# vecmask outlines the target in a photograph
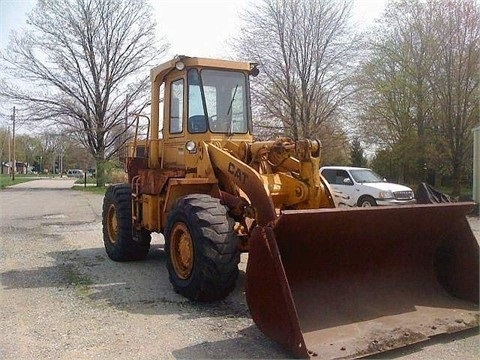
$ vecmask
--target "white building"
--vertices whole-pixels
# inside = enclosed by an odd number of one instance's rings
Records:
[[[473,199],[478,205],[480,202],[480,126],[479,126],[475,128],[474,127],[473,132],[474,141],[473,150]],[[479,216],[480,214],[480,208],[479,210]]]

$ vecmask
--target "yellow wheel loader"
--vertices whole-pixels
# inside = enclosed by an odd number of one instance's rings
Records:
[[[108,187],[103,204],[103,234],[107,255],[116,262],[144,259],[149,251],[151,232],[164,233],[169,277],[175,291],[192,300],[213,301],[226,297],[235,287],[240,252],[249,252],[246,274],[246,299],[253,319],[261,331],[278,342],[297,358],[354,358],[385,351],[427,339],[432,336],[479,326],[479,246],[464,216],[473,205],[469,203],[422,205],[381,208],[338,208],[330,186],[319,174],[321,143],[317,140],[281,138],[275,141],[253,141],[249,78],[258,74],[257,64],[180,56],[151,70],[151,117],[145,137],[138,130],[129,146],[126,160],[128,183]],[[139,121],[144,115],[137,115],[137,130]]]

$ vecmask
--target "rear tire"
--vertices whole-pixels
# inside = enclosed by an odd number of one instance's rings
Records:
[[[221,204],[219,200],[208,195],[200,194],[183,196],[174,205],[169,215],[165,233],[165,249],[167,257],[167,266],[170,280],[176,292],[192,300],[209,302],[223,299],[234,289],[238,273],[239,254],[238,247],[238,239],[233,229],[235,223],[233,219],[228,216],[226,207]]]
[[[358,202],[358,207],[370,207],[377,206],[375,199],[369,196],[365,196],[365,197],[360,198]]]
[[[150,232],[143,230],[137,232],[138,242],[133,240],[132,221],[132,205],[131,188],[129,184],[118,184],[108,187],[104,198],[102,216],[103,234],[103,238],[106,251],[109,258],[115,261],[129,261],[142,260],[147,256],[150,246]]]

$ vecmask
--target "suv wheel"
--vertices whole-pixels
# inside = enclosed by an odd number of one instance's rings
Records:
[[[358,207],[368,207],[377,206],[377,204],[374,198],[370,197],[364,197],[360,199],[359,199],[358,203]]]

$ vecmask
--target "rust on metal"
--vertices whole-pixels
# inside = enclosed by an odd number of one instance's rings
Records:
[[[174,225],[172,232],[170,247],[170,251],[172,259],[172,264],[175,272],[180,279],[185,280],[189,278],[193,269],[194,259],[194,250],[193,241],[188,227],[184,223],[180,222]]]
[[[479,326],[479,246],[465,217],[472,204],[468,203],[422,205],[382,208],[330,209],[283,211],[273,227],[259,228],[252,239],[247,272],[247,300],[254,320],[262,331],[280,343],[297,357],[342,358],[355,358],[388,350],[424,340],[441,333],[448,333]]]
[[[298,322],[298,317],[292,297],[291,291],[281,261],[272,228],[257,226],[253,231],[251,239],[246,275],[246,282],[245,286],[248,305],[253,319],[260,330],[292,352],[294,356],[302,358],[308,357],[307,351]]]
[[[136,176],[137,176],[139,172],[141,169],[145,169],[147,166],[147,160],[144,158],[133,157],[135,158],[128,158],[127,161],[127,170],[129,183],[132,183],[132,179]]]

